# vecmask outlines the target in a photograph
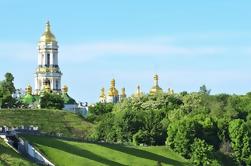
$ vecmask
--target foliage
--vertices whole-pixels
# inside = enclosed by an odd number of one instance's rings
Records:
[[[237,162],[241,165],[248,165],[248,163],[247,163],[251,155],[250,146],[250,136],[248,132],[247,127],[244,121],[240,119],[234,119],[236,120],[232,120],[229,125],[229,134],[231,141],[232,148],[233,150],[233,154]]]
[[[166,142],[167,146],[168,146],[183,156],[187,158],[189,158],[189,156],[191,152],[190,146],[193,142],[194,139],[196,135],[196,128],[198,127],[198,123],[195,123],[197,122],[186,119],[183,120],[174,122],[170,124],[167,130],[167,134],[168,136]]]
[[[5,108],[9,108],[14,107],[14,106],[16,102],[16,101],[12,96],[12,95],[15,91],[15,87],[13,82],[14,80],[14,78],[12,74],[10,73],[6,73],[5,76],[5,80],[1,81],[0,82],[0,109],[1,107]]]
[[[197,138],[196,137],[192,145],[191,146],[191,159],[194,165],[198,166],[202,165],[205,166],[220,165],[220,164],[213,160],[213,147],[212,145],[208,145],[205,141]]]
[[[40,106],[41,108],[54,109],[62,109],[64,106],[64,101],[61,95],[54,93],[47,93],[45,92],[40,98]]]
[[[87,119],[92,122],[99,121],[97,120],[101,119],[102,115],[106,114],[107,113],[112,112],[114,104],[110,103],[97,103],[94,105],[90,105],[88,108],[88,117]]]

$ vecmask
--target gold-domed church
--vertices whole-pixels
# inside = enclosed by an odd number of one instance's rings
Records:
[[[49,87],[52,92],[60,92],[61,90],[61,78],[62,74],[59,67],[58,62],[58,44],[56,39],[51,30],[49,20],[46,24],[44,33],[42,35],[38,43],[38,66],[36,70],[35,77],[35,93],[38,94],[44,89],[46,88],[48,91]]]
[[[40,97],[44,95],[44,93],[56,93],[62,96],[64,103],[64,109],[70,111],[74,111],[82,109],[75,100],[68,95],[68,88],[65,84],[61,90],[61,79],[62,73],[60,70],[58,63],[58,44],[56,38],[51,31],[50,23],[48,21],[45,26],[45,30],[40,39],[38,43],[38,65],[35,74],[35,89],[33,94],[32,92],[32,88],[29,84],[25,90],[25,95],[21,97],[21,102],[26,105],[32,108],[40,108],[39,100],[40,102]]]
[[[126,95],[125,88],[122,88],[121,90],[121,94],[119,94],[118,90],[116,88],[115,83],[115,79],[112,79],[111,81],[109,90],[107,96],[105,93],[105,89],[103,88],[101,89],[101,93],[99,98],[99,102],[104,103],[116,103],[124,99],[125,97],[126,99]]]

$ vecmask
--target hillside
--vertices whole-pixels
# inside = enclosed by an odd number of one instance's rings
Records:
[[[31,125],[38,126],[40,131],[48,133],[53,135],[59,133],[60,133],[64,136],[69,137],[75,137],[82,138],[86,137],[89,133],[92,127],[92,123],[86,122],[83,118],[76,114],[60,110],[42,109],[32,110],[26,109],[28,110],[9,110],[5,109],[7,110],[1,110],[0,113],[0,126],[6,125],[7,126],[13,127],[14,126],[18,126],[22,125],[27,126]]]
[[[34,164],[29,161],[19,154],[17,153],[11,148],[6,144],[4,142],[0,137],[0,166],[10,166],[8,165],[15,166],[29,166],[34,165],[34,166],[37,164]]]
[[[59,166],[78,165],[99,166],[103,165],[118,166],[132,165],[149,166],[153,166],[157,165],[158,160],[164,166],[170,165],[175,166],[190,165],[187,161],[175,153],[163,146],[148,147],[128,146],[112,144],[98,143],[100,144],[78,142],[68,141],[52,138],[47,137],[25,136],[25,138],[32,142],[39,150],[45,154],[50,161]]]

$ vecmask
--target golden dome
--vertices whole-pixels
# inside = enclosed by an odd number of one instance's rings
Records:
[[[143,94],[141,91],[140,85],[138,85],[137,88],[136,93],[135,91],[134,97],[141,97]]]
[[[105,94],[105,88],[102,88],[101,91],[100,98],[105,98],[106,97]]]
[[[121,91],[121,95],[119,96],[123,97],[126,97],[125,88],[122,88]]]
[[[108,94],[110,96],[118,96],[118,91],[115,86],[115,79],[112,79],[111,82],[110,88]]]
[[[32,87],[29,85],[28,85],[25,90],[26,92],[26,94],[32,94]]]
[[[64,93],[68,93],[68,86],[66,85],[64,85],[62,89],[63,94]]]
[[[158,84],[158,80],[159,78],[157,74],[155,74],[154,77],[154,86],[151,88],[150,93],[151,94],[153,94],[151,95],[159,93],[163,92],[162,88],[160,88]]]
[[[40,42],[56,42],[56,38],[55,37],[52,33],[50,29],[50,25],[49,20],[46,24],[45,29],[45,31],[42,35],[40,39]]]

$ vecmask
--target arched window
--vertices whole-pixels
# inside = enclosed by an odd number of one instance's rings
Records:
[[[49,67],[50,63],[50,54],[47,54],[47,64]]]

